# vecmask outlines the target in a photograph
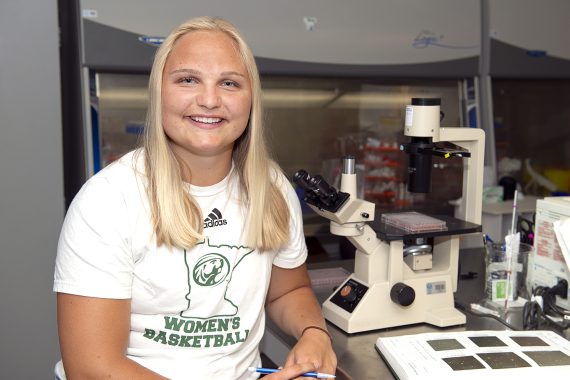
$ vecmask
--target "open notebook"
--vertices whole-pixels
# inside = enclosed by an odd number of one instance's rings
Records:
[[[413,379],[476,379],[481,380],[502,379],[535,379],[539,376],[560,376],[556,378],[570,378],[570,342],[552,331],[465,331],[455,332],[428,333],[393,337],[378,337],[375,347],[396,377],[402,380]]]

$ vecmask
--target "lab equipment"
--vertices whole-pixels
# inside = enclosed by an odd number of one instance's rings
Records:
[[[529,260],[528,288],[531,289],[541,287],[552,287],[562,280],[570,281],[570,256],[566,250],[566,244],[561,244],[557,236],[557,223],[563,223],[567,225],[567,220],[570,219],[570,197],[544,197],[546,198],[537,200],[536,209],[535,231],[534,242],[534,249]],[[570,290],[567,289],[566,294],[556,296],[556,304],[560,307],[570,311]],[[560,236],[563,243],[569,234],[563,232]],[[564,231],[570,231],[569,228]]]
[[[356,198],[355,158],[351,156],[344,157],[340,191],[329,185],[319,176],[312,177],[305,171],[301,170],[295,174],[294,181],[305,190],[305,201],[318,214],[330,220],[330,230],[332,234],[346,237],[356,248],[354,273],[322,304],[325,318],[346,332],[352,333],[425,322],[440,327],[465,324],[465,316],[454,307],[453,293],[457,287],[459,245],[460,235],[482,231],[480,226],[482,201],[484,133],[481,129],[465,128],[439,128],[440,112],[439,99],[420,99],[414,98],[411,105],[406,107],[405,135],[412,138],[411,143],[402,146],[401,150],[410,154],[409,172],[410,180],[408,184],[413,191],[428,191],[431,185],[431,156],[452,157],[469,157],[469,161],[464,163],[462,209],[465,221],[440,214],[435,218],[445,222],[446,229],[410,232],[384,222],[381,218],[375,219],[375,204]],[[439,146],[438,142],[449,142],[460,145],[453,149]]]
[[[512,262],[510,268],[508,264],[509,258],[507,252],[507,247],[506,243],[496,243],[488,242],[486,245],[486,285],[485,290],[486,300],[494,303],[495,308],[504,306],[504,301],[515,301],[519,297],[530,299],[529,292],[526,285],[526,279],[528,267],[528,258],[532,254],[533,248],[530,244],[520,243],[518,249],[513,250],[514,257],[511,258]],[[508,277],[509,270],[511,274],[510,280]]]

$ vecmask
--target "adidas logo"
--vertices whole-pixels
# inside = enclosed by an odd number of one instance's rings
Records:
[[[208,217],[204,219],[204,228],[214,227],[218,226],[225,225],[227,224],[227,220],[223,218],[221,212],[216,208],[214,208],[208,216]]]

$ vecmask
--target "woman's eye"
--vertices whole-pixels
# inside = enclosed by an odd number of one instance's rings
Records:
[[[195,78],[191,77],[185,77],[180,79],[179,78],[179,83],[193,83],[195,82]]]
[[[222,86],[229,87],[239,87],[238,83],[235,82],[230,80],[227,80],[222,82]]]

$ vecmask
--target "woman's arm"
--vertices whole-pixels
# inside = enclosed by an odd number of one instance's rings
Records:
[[[67,378],[71,380],[76,379],[88,380],[105,378],[114,379],[166,379],[125,357],[130,328],[130,300],[123,300],[86,297],[61,293],[57,293],[58,327],[61,353]]]
[[[305,264],[296,268],[288,269],[273,266],[271,280],[267,297],[266,308],[268,315],[277,325],[284,332],[295,337],[298,341],[291,351],[284,366],[284,370],[275,374],[274,379],[284,379],[293,377],[278,377],[294,371],[284,371],[294,369],[290,366],[296,366],[299,371],[296,375],[307,371],[307,365],[312,366],[311,371],[334,374],[336,370],[337,363],[330,338],[326,333],[317,329],[308,329],[303,333],[304,329],[309,326],[316,326],[326,330],[326,326],[320,306],[313,292]]]

